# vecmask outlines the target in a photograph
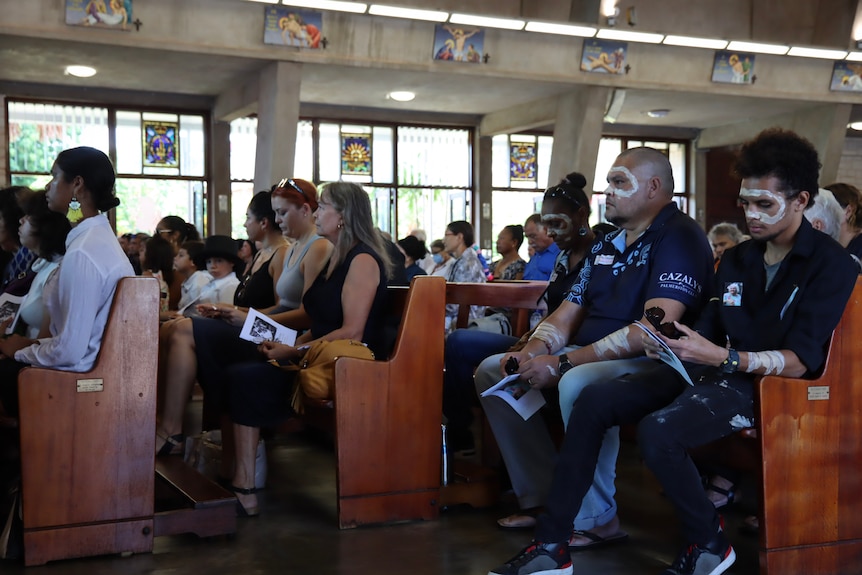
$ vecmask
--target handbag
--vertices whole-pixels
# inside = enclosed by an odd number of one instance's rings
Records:
[[[292,369],[298,369],[291,406],[297,414],[304,412],[304,399],[332,399],[335,373],[334,368],[335,361],[340,357],[351,357],[374,360],[375,356],[371,349],[365,344],[359,341],[347,339],[339,339],[330,341],[320,340],[311,345],[297,366]]]

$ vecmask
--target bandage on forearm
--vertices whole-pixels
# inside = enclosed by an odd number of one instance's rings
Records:
[[[567,339],[559,329],[548,321],[544,321],[538,325],[529,340],[540,340],[545,344],[549,354],[552,354],[562,348],[566,345]]]
[[[624,357],[631,352],[631,346],[628,340],[629,331],[629,327],[627,326],[612,333],[592,344],[593,349],[596,355],[600,359],[618,359]]]
[[[753,373],[762,367],[764,375],[776,375],[781,373],[785,368],[785,360],[784,355],[779,351],[773,349],[768,351],[754,352],[746,352],[748,357],[748,364],[745,370],[746,372]]]

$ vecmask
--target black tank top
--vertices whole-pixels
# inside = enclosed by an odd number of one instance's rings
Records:
[[[277,249],[272,255],[269,260],[262,265],[256,272],[248,274],[241,280],[234,294],[234,305],[241,307],[252,307],[256,309],[267,308],[275,305],[276,301],[273,279],[269,271],[269,267],[272,260],[278,252]]]

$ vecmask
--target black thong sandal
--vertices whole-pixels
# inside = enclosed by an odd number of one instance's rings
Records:
[[[707,485],[706,490],[715,492],[726,497],[726,502],[720,505],[713,502],[716,509],[731,506],[736,500],[736,486],[734,485],[727,489],[721,488],[711,483]]]
[[[157,452],[157,456],[182,455],[185,441],[185,436],[182,434],[178,434],[170,436],[159,434],[157,434],[157,437],[166,441]]]
[[[259,508],[258,506],[247,508],[237,499],[237,503],[236,507],[238,516],[243,517],[257,517],[259,514]],[[230,483],[222,486],[231,492],[246,495],[250,495],[258,493],[258,489],[254,487],[248,488],[244,488],[238,487]]]
[[[624,541],[628,538],[628,534],[622,530],[616,533],[605,537],[602,537],[590,531],[580,530],[573,530],[572,535],[569,539],[569,543],[568,548],[570,552],[584,551],[589,549],[593,549]],[[571,539],[576,536],[582,537],[591,541],[589,543],[577,545],[571,545]]]

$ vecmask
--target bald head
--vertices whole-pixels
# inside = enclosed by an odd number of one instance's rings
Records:
[[[618,157],[618,159],[626,159],[633,164],[641,179],[648,180],[654,177],[660,179],[660,187],[667,195],[672,197],[674,189],[674,182],[672,168],[666,155],[655,149],[647,147],[638,147],[623,151]]]

